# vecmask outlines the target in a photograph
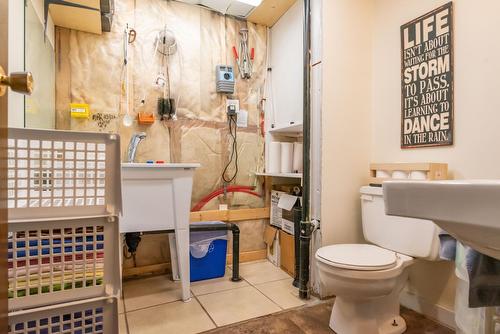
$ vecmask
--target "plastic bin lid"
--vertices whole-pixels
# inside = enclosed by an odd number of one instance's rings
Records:
[[[227,240],[227,230],[222,230],[218,231],[190,231],[190,244],[201,242],[207,240],[209,241],[217,239],[223,239]],[[190,225],[225,225],[225,223],[220,221],[209,221],[207,222],[196,222]]]

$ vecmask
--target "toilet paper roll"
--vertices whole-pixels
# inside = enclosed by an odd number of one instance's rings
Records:
[[[292,173],[293,161],[293,143],[290,143],[284,142],[282,143],[281,144],[281,173]]]
[[[427,178],[427,173],[424,171],[411,171],[410,175],[410,179],[417,180],[426,180]]]
[[[267,173],[280,173],[281,171],[281,143],[279,142],[271,142],[269,146],[269,157],[268,155],[269,161]]]
[[[392,178],[395,179],[408,179],[409,173],[405,171],[393,171],[392,174]]]
[[[387,171],[383,170],[376,170],[376,177],[379,178],[391,178],[391,174]]]
[[[294,143],[293,148],[293,160],[292,169],[294,173],[302,173],[303,171],[303,144],[301,143]]]

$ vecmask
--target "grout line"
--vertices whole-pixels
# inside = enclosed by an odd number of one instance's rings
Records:
[[[216,291],[209,292],[195,295],[198,297],[204,296],[211,295],[213,295],[215,293],[224,292],[228,291],[241,289],[243,288],[247,288],[252,285],[246,285],[244,286],[237,286],[233,288],[229,288]],[[194,293],[193,294],[194,296]]]
[[[132,313],[138,311],[155,307],[169,304],[181,301],[182,303],[182,298],[176,300],[163,303],[147,306],[138,308],[133,310],[127,311],[127,313]]]
[[[252,286],[252,287],[266,298],[269,300],[279,308],[281,312],[282,311],[286,309],[283,308],[272,299],[265,294],[255,286]],[[271,312],[273,313],[269,313],[269,314],[278,313],[276,312]]]
[[[217,328],[219,327],[216,323],[215,321],[198,298],[197,296],[192,293],[192,298],[194,298],[196,300],[203,310],[207,315],[214,325],[216,329]]]
[[[123,314],[125,317],[125,324],[126,326],[127,334],[131,334],[130,328],[128,322],[128,318],[126,313],[123,313]]]
[[[289,280],[291,279],[293,283],[293,278],[289,277],[289,278],[280,279],[264,282],[255,284],[254,286],[256,287],[262,285],[275,282]]]
[[[128,322],[127,312],[125,303],[124,290],[123,285],[123,281],[122,283],[122,287],[121,291],[120,296],[121,303],[123,307],[123,313],[120,313],[124,315],[125,319],[126,334],[131,334]],[[118,317],[118,319],[120,315],[119,313]]]
[[[197,295],[197,297],[205,296],[214,294],[219,293],[236,290],[249,287],[253,287],[250,284],[246,286],[240,286],[232,288],[225,289],[217,291],[210,292],[202,294]]]
[[[255,287],[258,285],[262,285],[264,284],[276,282],[289,279],[291,278],[282,278],[280,279],[275,279],[267,281],[254,284],[250,284]]]

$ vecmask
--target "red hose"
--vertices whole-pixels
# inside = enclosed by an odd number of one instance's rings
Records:
[[[193,207],[191,211],[194,212],[199,211],[210,201],[216,197],[220,195],[224,194],[224,192],[228,193],[232,193],[239,192],[249,194],[257,197],[261,197],[261,195],[253,191],[254,187],[248,186],[241,186],[235,185],[237,186],[228,186],[225,190],[224,187],[223,187],[209,194],[203,198]]]

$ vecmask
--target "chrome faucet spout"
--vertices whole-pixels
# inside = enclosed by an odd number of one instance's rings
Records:
[[[142,132],[138,133],[133,134],[130,140],[127,151],[127,162],[132,163],[135,161],[136,154],[137,148],[139,144],[142,140],[146,138],[146,133]]]

